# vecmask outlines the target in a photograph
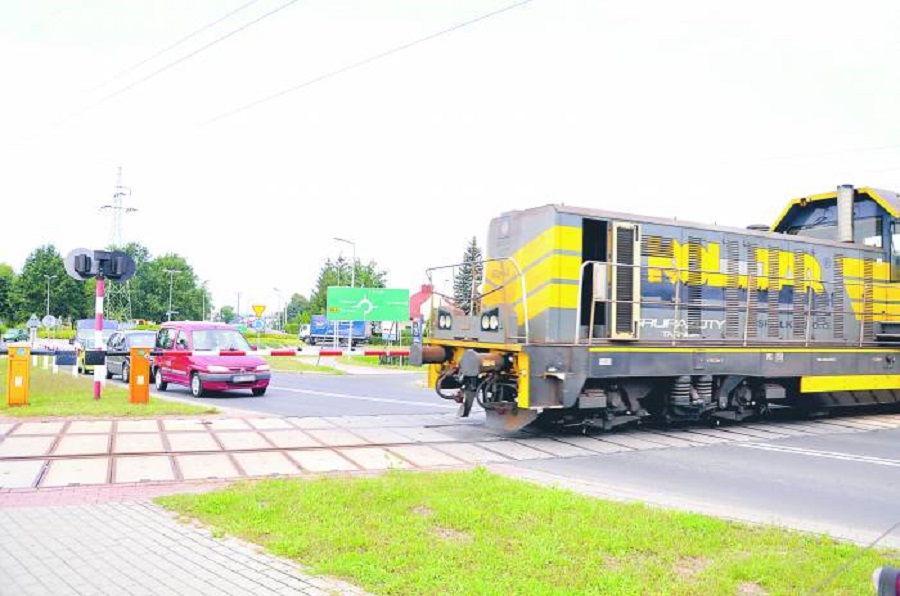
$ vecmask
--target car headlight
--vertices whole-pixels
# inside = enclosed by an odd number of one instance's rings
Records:
[[[207,365],[207,370],[211,373],[226,373],[228,372],[228,368],[224,366],[216,365],[209,365],[208,367]]]
[[[262,364],[257,366],[255,370],[258,371],[269,371],[270,369],[270,365],[266,364]]]

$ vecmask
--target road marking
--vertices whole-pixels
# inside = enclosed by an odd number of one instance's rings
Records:
[[[890,459],[871,456],[858,455],[838,452],[824,451],[778,445],[754,443],[743,443],[735,445],[740,447],[784,453],[810,456],[847,461],[851,461],[893,467],[900,467],[900,460]]]
[[[370,396],[363,396],[338,393],[309,390],[273,386],[272,389],[288,392],[346,399],[361,401],[365,401],[416,406],[430,408],[439,408],[457,410],[459,405],[447,405],[439,403],[425,403],[387,398],[382,398]]]

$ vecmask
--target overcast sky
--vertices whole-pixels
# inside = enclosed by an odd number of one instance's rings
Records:
[[[323,259],[351,252],[333,236],[355,240],[358,257],[388,268],[390,286],[418,288],[427,266],[458,261],[473,234],[483,243],[489,219],[507,210],[557,203],[730,224],[770,223],[790,198],[830,190],[842,183],[900,189],[900,34],[900,2],[759,1],[742,5],[712,0],[679,2],[661,1],[535,0],[225,118],[217,116],[513,3],[491,0],[257,0],[224,21],[136,69],[132,66],[250,0],[3,0],[0,7],[0,202],[3,206],[0,260],[20,269],[30,249],[51,241],[64,254],[76,247],[100,248],[109,242],[110,219],[97,208],[111,201],[118,165],[138,211],[126,217],[125,238],[146,244],[154,255],[175,252],[186,257],[213,292],[216,305],[261,302],[277,306],[274,288],[308,294]],[[284,8],[172,67],[166,66],[287,3]]]

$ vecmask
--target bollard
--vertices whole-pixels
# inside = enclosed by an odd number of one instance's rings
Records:
[[[42,368],[43,370],[47,370],[49,367],[49,356],[45,355],[44,357],[43,355]]]
[[[150,348],[133,348],[130,349],[130,357],[129,362],[130,366],[129,383],[129,403],[149,403],[150,360]]]
[[[30,371],[29,367],[30,347],[27,346],[9,345],[7,386],[8,406],[19,406],[28,404],[28,396],[30,380]]]

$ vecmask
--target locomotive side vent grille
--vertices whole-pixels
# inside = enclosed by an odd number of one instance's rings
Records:
[[[646,235],[642,241],[642,251],[645,256],[671,259],[674,258],[674,253],[672,239],[654,235]],[[664,271],[664,275],[668,273]]]
[[[770,248],[768,252],[768,269],[767,316],[767,336],[770,338],[779,338],[779,303],[780,299],[779,280],[779,252],[777,248]]]
[[[758,334],[759,296],[758,280],[759,264],[757,252],[758,246],[753,243],[747,244],[747,307],[746,334],[747,338],[756,338]]]
[[[740,280],[739,276],[740,270],[740,246],[738,241],[727,241],[726,246],[726,278],[725,301],[725,338],[739,338],[740,328]]]
[[[843,254],[836,254],[834,258],[833,275],[833,292],[832,301],[833,323],[833,339],[844,339],[845,335],[844,306],[844,286],[843,263]]]
[[[873,259],[869,258],[864,258],[864,285],[862,310],[863,340],[874,340],[874,325],[873,321],[874,293],[873,275],[874,263]]]
[[[806,332],[806,310],[808,305],[807,284],[804,282],[806,277],[805,272],[804,253],[796,250],[793,255],[793,274],[792,327],[794,339],[804,339]]]
[[[702,252],[701,239],[697,237],[689,237],[688,252],[687,298],[687,328],[689,336],[699,336],[702,325],[702,283],[703,279],[702,268]]]
[[[613,302],[611,306],[613,314],[613,339],[637,339],[637,320],[639,316],[640,306],[637,301],[640,293],[640,275],[635,266],[640,263],[640,256],[639,227],[633,224],[615,223],[614,228],[614,254],[615,272],[613,278]]]

